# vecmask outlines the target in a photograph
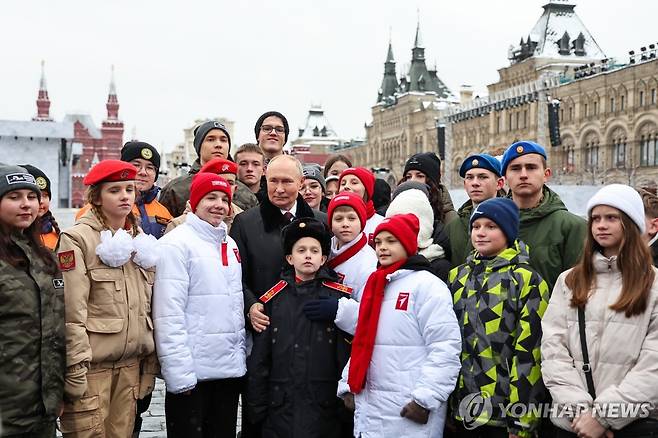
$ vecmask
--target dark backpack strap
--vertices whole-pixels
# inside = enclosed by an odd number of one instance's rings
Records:
[[[586,340],[585,321],[584,307],[578,307],[578,320],[579,326],[580,340],[583,358],[583,363],[582,370],[585,374],[588,391],[593,400],[596,400],[596,395],[588,352]]]

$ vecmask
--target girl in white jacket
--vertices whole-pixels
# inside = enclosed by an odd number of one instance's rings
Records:
[[[244,320],[240,257],[236,243],[228,236],[224,218],[230,212],[231,190],[226,180],[212,173],[198,173],[192,181],[190,195],[191,212],[187,214],[186,222],[161,238],[161,256],[157,265],[153,304],[153,315],[157,351],[167,389],[165,404],[168,437],[235,436],[238,400],[246,369],[245,325]]]
[[[369,278],[363,292],[350,361],[343,372],[338,391],[348,407],[355,408],[354,436],[365,438],[376,437],[414,438],[419,437],[442,437],[448,397],[454,388],[460,367],[459,355],[461,348],[460,332],[453,309],[451,295],[445,284],[430,272],[429,262],[422,256],[416,255],[419,223],[415,214],[404,214],[384,219],[375,231],[376,250],[380,266]]]
[[[603,187],[588,202],[588,233],[582,257],[575,267],[561,274],[558,279],[542,322],[543,335],[541,348],[543,380],[561,414],[551,420],[563,430],[558,436],[600,437],[604,436],[645,437],[658,430],[655,410],[651,413],[648,404],[658,405],[658,281],[649,249],[642,239],[645,223],[643,203],[639,194],[629,186],[614,184]],[[586,349],[582,349],[579,325],[579,312],[584,320]]]

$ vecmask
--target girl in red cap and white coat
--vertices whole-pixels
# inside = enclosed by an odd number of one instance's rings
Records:
[[[64,393],[65,403],[60,420],[63,437],[108,437],[125,438],[132,434],[136,408],[136,398],[142,398],[152,391],[158,369],[154,350],[153,327],[150,314],[152,287],[158,251],[156,238],[141,232],[132,211],[136,192],[134,180],[137,170],[132,164],[116,160],[106,160],[94,165],[83,181],[88,187],[87,202],[92,206],[73,227],[61,233],[57,253],[60,270],[63,272],[66,322],[66,369]]]
[[[375,177],[372,172],[362,167],[348,168],[341,173],[339,183],[339,192],[347,191],[355,193],[361,197],[365,203],[366,207],[366,222],[363,231],[366,235],[368,239],[368,243],[373,246],[373,242],[374,232],[376,228],[382,221],[384,217],[376,213],[372,199],[374,194],[375,182]]]
[[[443,432],[448,398],[454,388],[460,367],[461,340],[459,327],[453,310],[451,294],[445,284],[430,272],[429,262],[422,256],[416,255],[419,224],[416,215],[404,214],[384,219],[375,231],[376,252],[380,265],[368,280],[363,293],[350,361],[344,370],[338,389],[338,396],[343,397],[347,407],[355,407],[354,436],[365,438],[388,436],[400,438],[441,437]]]

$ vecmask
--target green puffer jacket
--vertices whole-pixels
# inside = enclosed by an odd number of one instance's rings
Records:
[[[4,261],[0,261],[0,357],[0,414],[2,418],[2,432],[7,435],[20,434],[27,435],[49,423],[54,424],[63,395],[65,363],[64,285],[60,271],[54,275],[46,273],[46,266],[36,254],[22,235],[11,236],[17,253],[22,253],[30,264],[24,268],[16,268]]]
[[[543,191],[543,200],[536,208],[520,210],[520,226],[518,238],[528,245],[530,253],[530,265],[538,271],[547,283],[551,292],[559,275],[576,264],[581,255],[587,231],[587,226],[585,220],[569,212],[559,196],[545,185]]]
[[[449,239],[451,251],[451,256],[450,260],[452,267],[459,266],[465,262],[469,254],[473,249],[470,237],[469,228],[469,222],[473,209],[472,201],[469,198],[459,209],[455,218],[446,225],[445,231]]]
[[[466,263],[452,270],[449,278],[456,316],[460,326],[462,338],[461,369],[457,388],[450,399],[456,419],[468,426],[484,425],[507,428],[508,432],[529,438],[539,423],[539,419],[528,408],[524,416],[519,407],[504,414],[502,407],[515,403],[526,405],[536,404],[545,400],[547,394],[541,378],[540,359],[541,319],[548,305],[549,295],[547,284],[536,271],[528,264],[529,258],[526,244],[517,240],[514,248],[508,248],[494,258],[481,260],[476,252],[469,256]],[[490,414],[468,419],[468,399],[477,392],[491,401]]]

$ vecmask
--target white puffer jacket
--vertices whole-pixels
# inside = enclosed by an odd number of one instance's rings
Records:
[[[542,377],[555,403],[561,406],[580,404],[592,406],[593,402],[602,407],[608,404],[612,414],[613,404],[638,404],[650,402],[658,406],[658,269],[650,294],[645,312],[628,318],[624,313],[609,309],[618,299],[621,292],[622,280],[616,257],[609,259],[596,252],[593,262],[596,273],[597,286],[590,296],[585,309],[587,348],[591,366],[596,397],[594,402],[588,392],[585,375],[582,370],[583,358],[580,340],[577,309],[570,307],[572,293],[565,283],[566,276],[571,270],[561,273],[553,290],[547,310],[542,320],[543,335],[541,345],[542,367]],[[634,418],[621,418],[610,415],[600,419],[604,426],[619,429],[629,424]],[[555,424],[564,429],[571,430],[570,420],[564,417],[551,419]],[[650,413],[651,418],[658,418],[658,411]]]
[[[161,255],[156,268],[156,276],[153,295],[153,318],[155,329],[156,348],[167,390],[172,393],[184,392],[194,387],[198,381],[219,379],[244,376],[246,369],[246,349],[241,267],[237,245],[232,238],[228,236],[225,223],[215,228],[192,213],[188,213],[185,222],[159,240]],[[226,258],[228,266],[222,264],[222,242],[227,243]]]
[[[334,268],[337,273],[343,277],[342,283],[349,286],[353,289],[351,298],[340,298],[335,322],[336,326],[342,330],[354,335],[358,315],[359,305],[363,289],[371,273],[376,269],[378,261],[374,249],[366,244],[362,249],[349,259]],[[339,249],[336,249],[337,243],[337,237],[332,238],[331,254],[330,259],[339,255],[354,245],[361,239],[362,233],[351,242]]]
[[[454,389],[460,368],[461,337],[459,328],[453,309],[451,294],[445,284],[431,273],[424,271],[399,270],[389,276],[390,282],[385,289],[374,349],[364,388],[355,398],[354,435],[366,438],[392,437],[399,438],[442,437],[448,397]],[[421,425],[399,415],[402,408],[412,400],[431,411],[428,423]],[[349,369],[349,362],[338,385],[338,393],[341,397],[349,391],[347,380]]]

